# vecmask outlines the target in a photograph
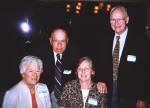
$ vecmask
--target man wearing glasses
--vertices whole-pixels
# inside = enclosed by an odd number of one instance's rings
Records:
[[[97,73],[96,77],[99,77],[99,80],[103,80],[106,84],[108,92],[110,107],[113,108],[145,108],[146,104],[145,103],[143,92],[144,94],[145,82],[144,78],[145,80],[144,74],[145,76],[147,71],[145,69],[146,60],[145,57],[147,53],[145,49],[147,48],[146,41],[147,41],[144,34],[141,35],[138,31],[132,31],[127,25],[129,22],[129,17],[126,8],[122,6],[117,6],[112,8],[110,12],[110,24],[113,31],[113,32],[101,39],[100,46],[99,63],[100,71],[102,72]]]

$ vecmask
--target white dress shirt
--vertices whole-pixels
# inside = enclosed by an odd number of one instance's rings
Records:
[[[57,57],[56,55],[58,54],[54,51],[53,50],[54,56],[55,63],[56,65]],[[60,59],[62,59],[62,54],[60,54]]]

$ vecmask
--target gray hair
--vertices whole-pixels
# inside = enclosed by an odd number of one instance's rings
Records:
[[[81,58],[80,57],[77,67],[78,68],[81,63],[86,60],[87,61],[90,63],[92,70],[93,68],[93,62],[91,58],[86,56]]]
[[[111,13],[115,10],[119,8],[123,10],[125,12],[126,18],[128,15],[127,8],[123,6],[116,6],[112,8],[110,12],[110,17],[111,15]]]
[[[29,56],[26,56],[22,58],[19,66],[20,72],[20,74],[23,74],[25,72],[26,68],[26,64],[30,63],[32,65],[36,66],[40,66],[40,73],[44,72],[43,71],[43,65],[42,60],[35,56],[27,55]]]
[[[94,77],[95,74],[93,62],[91,58],[86,56],[81,58],[80,57],[78,64],[77,65],[77,69],[79,67],[82,62],[86,60],[87,61],[90,63],[91,68],[93,71],[92,77]],[[76,73],[77,75],[77,72]]]

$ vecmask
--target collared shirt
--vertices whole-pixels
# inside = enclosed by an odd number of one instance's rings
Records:
[[[121,56],[124,46],[127,35],[128,31],[128,27],[127,27],[125,32],[120,35],[118,35],[116,32],[115,34],[113,42],[113,48],[112,53],[113,55],[114,48],[116,44],[117,38],[117,36],[121,36],[120,37],[120,43],[119,56],[119,63],[120,61]]]
[[[54,58],[55,62],[56,65],[57,57],[56,55],[58,54],[54,51],[53,50],[54,54]],[[60,54],[60,59],[62,59],[62,54]]]

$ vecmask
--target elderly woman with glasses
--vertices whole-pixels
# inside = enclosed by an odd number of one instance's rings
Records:
[[[73,80],[67,83],[66,84],[63,89],[59,100],[58,101],[59,108],[107,108],[106,97],[106,95],[98,92],[97,85],[90,79],[92,79],[92,75],[96,74],[95,73],[93,69],[93,64],[92,60],[88,57],[84,57],[80,59],[77,68],[77,74],[78,78],[77,80]]]
[[[38,83],[40,76],[43,71],[43,65],[41,59],[35,56],[25,56],[21,61],[19,68],[20,68],[20,73],[22,77],[22,80],[17,84],[6,92],[4,98],[2,108],[51,108],[50,96],[49,93],[48,89],[46,85],[42,83]]]

